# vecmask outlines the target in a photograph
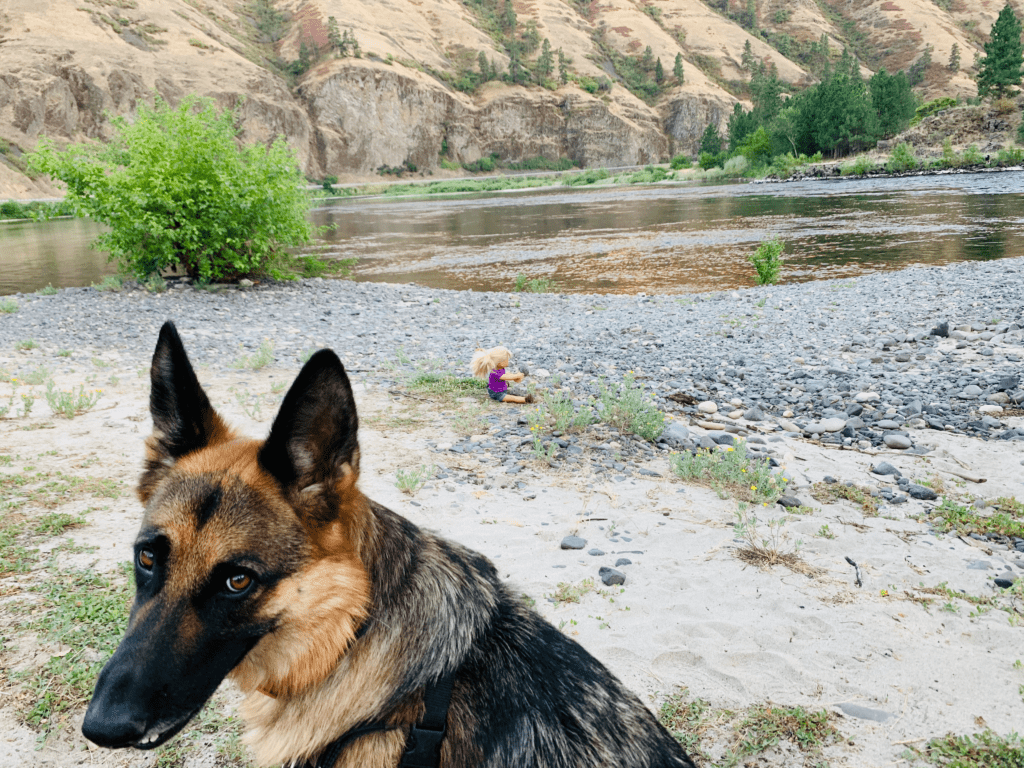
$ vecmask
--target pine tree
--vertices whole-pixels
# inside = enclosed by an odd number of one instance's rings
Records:
[[[659,57],[656,61],[654,71],[654,75],[655,81],[658,85],[662,84],[665,78],[663,66]]]
[[[948,66],[949,70],[954,73],[958,72],[960,68],[961,56],[959,45],[954,43],[951,50]]]
[[[568,81],[568,67],[571,62],[569,58],[565,56],[563,51],[560,47],[557,51],[558,61],[558,77],[560,84],[565,85]]]
[[[907,76],[911,86],[914,87],[923,83],[926,74],[932,63],[932,54],[934,47],[929,44],[925,48],[920,57],[907,69]]]
[[[993,90],[1001,97],[1011,88],[1020,84],[1022,75],[1021,70],[1024,63],[1024,53],[1021,42],[1021,24],[1008,3],[1000,13],[990,32],[990,41],[984,46],[985,56],[980,59],[977,80],[979,96],[985,96]]]
[[[702,154],[718,155],[722,150],[722,140],[717,128],[714,124],[709,124],[701,137],[700,152]]]
[[[673,74],[678,84],[682,84],[684,80],[684,76],[681,53],[677,53],[675,59],[673,70]]]
[[[541,52],[537,59],[536,70],[540,80],[544,80],[550,77],[554,68],[553,59],[553,54],[549,40],[545,37],[541,48]]]
[[[329,16],[327,26],[327,37],[330,48],[343,56],[342,49],[342,38],[335,16]]]
[[[745,43],[741,57],[741,65],[744,70],[748,71],[752,71],[756,60],[752,50],[751,41],[748,39]]]
[[[641,65],[644,71],[649,71],[653,68],[654,62],[653,52],[652,47],[648,45],[643,52],[641,60]]]
[[[488,62],[485,52],[481,50],[478,55],[478,68],[479,66],[482,81],[486,82],[491,79],[491,68]]]

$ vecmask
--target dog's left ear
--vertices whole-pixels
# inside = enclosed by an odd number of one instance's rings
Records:
[[[287,394],[259,456],[260,465],[278,480],[286,491],[299,492],[321,483],[325,490],[332,489],[336,480],[357,475],[359,467],[359,451],[357,438],[358,422],[352,388],[339,358],[332,350],[321,350],[312,356],[301,371]]]

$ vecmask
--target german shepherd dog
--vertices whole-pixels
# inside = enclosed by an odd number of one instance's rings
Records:
[[[83,735],[102,747],[151,749],[166,743],[188,723],[227,676],[247,694],[241,709],[258,763],[343,768],[393,768],[400,765],[438,765],[444,768],[693,768],[693,763],[647,708],[601,664],[513,595],[484,556],[426,531],[365,497],[357,488],[360,457],[353,392],[341,362],[331,350],[320,350],[307,362],[287,394],[265,442],[239,437],[218,415],[198,381],[173,323],[161,329],[152,363],[150,407],[153,423],[137,494],[146,508],[134,546],[135,597],[125,637],[101,672],[83,723]],[[408,757],[415,732],[423,735],[428,696],[447,683],[436,739],[422,763]]]

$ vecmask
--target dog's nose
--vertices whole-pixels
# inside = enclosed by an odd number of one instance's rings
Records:
[[[147,725],[144,719],[129,705],[123,702],[103,702],[94,698],[87,711],[82,727],[82,733],[90,741],[102,747],[115,748],[130,746],[139,741],[145,733]]]

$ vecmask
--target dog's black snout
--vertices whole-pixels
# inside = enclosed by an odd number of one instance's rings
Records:
[[[130,746],[139,741],[146,732],[147,724],[143,718],[129,706],[122,703],[109,703],[105,705],[94,699],[87,711],[82,727],[82,733],[90,741],[102,747],[114,748]]]

